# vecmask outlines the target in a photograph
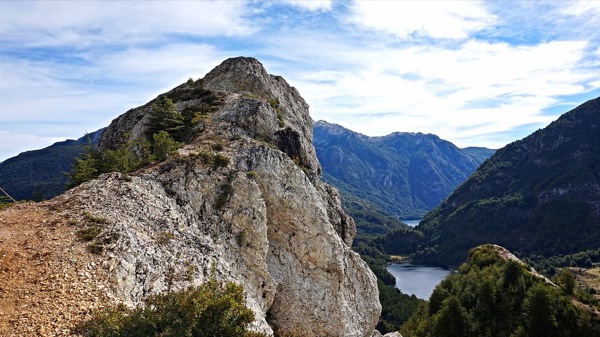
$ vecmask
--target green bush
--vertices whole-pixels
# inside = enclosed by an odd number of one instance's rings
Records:
[[[90,146],[86,148],[86,152],[81,157],[77,158],[70,174],[71,182],[68,186],[69,189],[82,183],[97,178],[101,173],[118,172],[125,174],[140,168],[149,163],[150,157],[150,144],[143,136],[134,140],[127,141],[116,149],[107,149],[103,151],[96,150]]]
[[[100,153],[91,146],[86,146],[85,151],[80,157],[76,158],[76,162],[74,164],[71,173],[68,175],[71,180],[68,186],[68,188],[74,187],[82,183],[96,178],[100,173],[100,164],[101,162]]]
[[[83,228],[77,231],[76,235],[77,234],[78,238],[84,241],[91,241],[95,239],[102,231],[101,227],[97,225],[91,225],[91,226]]]
[[[148,297],[145,306],[132,309],[121,306],[105,308],[95,312],[91,320],[80,323],[74,331],[88,337],[181,337],[187,336],[200,337],[229,336],[234,337],[265,337],[265,334],[250,331],[246,328],[254,319],[254,313],[244,305],[244,296],[242,287],[232,282],[218,282],[213,275],[207,282],[198,287],[191,287],[186,290]]]

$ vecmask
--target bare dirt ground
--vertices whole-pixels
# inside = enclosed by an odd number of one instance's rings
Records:
[[[61,208],[60,203],[53,201],[41,203],[29,203],[15,205],[0,211],[0,336],[74,336],[71,330],[75,324],[87,318],[94,309],[106,301],[102,294],[103,282],[97,282],[105,278],[98,262],[98,257],[88,252],[84,243],[77,239],[76,215],[69,214]]]

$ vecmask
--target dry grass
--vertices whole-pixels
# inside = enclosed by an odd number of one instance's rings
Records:
[[[585,269],[583,268],[570,268],[573,273],[574,273],[579,284],[583,285],[586,288],[590,288],[595,289],[598,294],[594,296],[600,300],[600,268]]]

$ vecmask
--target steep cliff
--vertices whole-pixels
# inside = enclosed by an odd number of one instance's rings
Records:
[[[100,264],[109,277],[108,294],[116,301],[137,305],[149,294],[182,288],[205,281],[213,269],[219,279],[235,281],[243,285],[247,296],[247,304],[256,314],[255,329],[269,333],[274,329],[306,336],[370,336],[380,313],[376,280],[366,264],[350,248],[355,231],[354,221],[342,210],[338,192],[318,179],[321,169],[312,144],[312,123],[306,102],[282,77],[269,75],[257,60],[250,58],[233,58],[225,61],[200,80],[188,82],[162,95],[172,99],[179,111],[196,114],[197,124],[188,143],[169,159],[126,175],[112,173],[80,185],[54,200],[74,214],[89,214],[106,220],[100,226],[101,234],[91,243],[101,247]],[[129,111],[113,121],[103,134],[99,145],[101,149],[115,148],[127,141],[144,136],[154,101]]]

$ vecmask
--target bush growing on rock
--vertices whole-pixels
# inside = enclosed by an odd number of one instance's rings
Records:
[[[254,313],[245,306],[243,290],[241,286],[231,282],[218,282],[213,275],[207,282],[198,287],[191,287],[186,290],[151,296],[147,299],[144,307],[129,309],[123,305],[105,308],[97,311],[91,319],[76,326],[76,332],[88,337],[178,337],[183,336],[206,337],[220,336],[241,337],[263,337],[267,335],[248,330],[248,324],[254,321]]]

